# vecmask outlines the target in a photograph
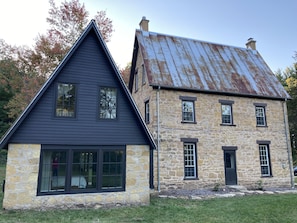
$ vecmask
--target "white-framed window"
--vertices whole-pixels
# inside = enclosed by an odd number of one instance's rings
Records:
[[[266,104],[260,103],[254,103],[255,107],[256,124],[256,126],[265,126],[263,127],[267,126],[266,115]]]
[[[233,112],[232,105],[234,102],[235,101],[223,100],[219,100],[219,101],[221,104],[221,115],[222,125],[231,125],[235,124],[233,122]]]
[[[149,100],[148,100],[146,101],[145,102],[145,122],[148,123],[150,122],[150,111]]]
[[[194,143],[187,143],[185,142],[183,146],[184,146],[184,178],[187,179],[193,179],[197,178],[197,170],[196,159],[197,161],[196,152],[196,144]]]
[[[182,101],[182,122],[187,123],[196,123],[195,116],[195,101],[197,100],[196,97],[180,96],[180,98]]]
[[[99,118],[102,119],[116,119],[117,115],[117,90],[116,88],[106,87],[101,87],[100,90],[100,94],[99,113]]]
[[[269,148],[269,144],[262,144],[262,142],[260,142],[259,147],[259,154],[260,164],[261,172],[261,176],[265,177],[270,176],[272,176],[271,169],[270,157]]]

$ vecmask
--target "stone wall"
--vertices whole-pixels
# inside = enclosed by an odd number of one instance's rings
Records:
[[[150,191],[149,186],[149,146],[135,145],[128,145],[126,148],[126,191],[122,192],[73,194],[56,195],[42,196],[37,196],[37,185],[41,145],[25,144],[9,144],[7,161],[5,190],[3,204],[3,209],[41,209],[64,208],[99,207],[103,206],[128,205],[140,204],[144,205],[149,204],[149,195]]]

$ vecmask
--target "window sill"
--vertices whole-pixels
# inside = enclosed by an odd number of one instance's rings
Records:
[[[261,176],[261,178],[272,178],[274,176],[272,175],[268,176]]]
[[[181,123],[186,124],[197,124],[197,122],[195,121],[192,122],[188,121],[190,122],[185,121],[181,121]]]
[[[197,177],[195,178],[185,178],[182,180],[199,180],[199,178]]]
[[[256,125],[256,127],[263,128],[268,128],[268,126],[267,125],[263,126],[259,125]]]
[[[236,127],[236,125],[234,124],[222,124],[224,123],[220,124],[220,126],[231,126]]]

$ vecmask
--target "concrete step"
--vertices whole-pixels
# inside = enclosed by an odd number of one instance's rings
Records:
[[[247,188],[243,186],[239,185],[227,185],[226,188],[230,188],[229,189],[241,192],[242,191],[247,191]]]

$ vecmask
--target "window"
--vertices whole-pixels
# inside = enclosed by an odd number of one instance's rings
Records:
[[[76,99],[76,88],[74,84],[58,83],[57,86],[57,91],[55,116],[58,117],[75,117]]]
[[[182,122],[191,123],[196,123],[195,120],[195,105],[194,101],[198,100],[195,98],[197,97],[180,96],[180,98],[182,101]]]
[[[269,150],[269,144],[270,142],[263,141],[258,141],[259,147],[259,155],[260,161],[261,175],[264,177],[268,176],[272,176],[271,171],[270,157]]]
[[[146,101],[145,104],[145,122],[148,123],[150,122],[150,114],[149,105],[149,101]]]
[[[116,119],[117,115],[117,88],[103,87],[101,88],[100,89],[100,104],[99,113],[100,113],[99,117],[102,119]]]
[[[184,159],[184,178],[187,179],[197,179],[197,161],[196,148],[196,144],[198,141],[198,139],[192,139],[182,138],[181,141],[183,141]]]
[[[125,190],[125,151],[124,147],[115,148],[104,146],[103,147],[87,146],[83,148],[83,146],[63,146],[66,150],[62,150],[54,146],[43,146],[41,154],[41,161],[39,175],[38,195],[46,194],[69,193],[97,192],[114,191],[121,191]]]
[[[266,104],[262,104],[254,103],[255,107],[256,121],[256,125],[259,126],[267,126],[266,119],[266,115],[265,110]]]
[[[144,64],[142,64],[142,84],[143,86],[146,82],[146,74]]]
[[[138,69],[136,68],[134,76],[135,80],[135,91],[138,91]]]
[[[219,100],[219,101],[221,104],[221,111],[222,121],[222,125],[233,125],[233,119],[232,108],[232,104],[234,103],[233,101],[223,100]]]

